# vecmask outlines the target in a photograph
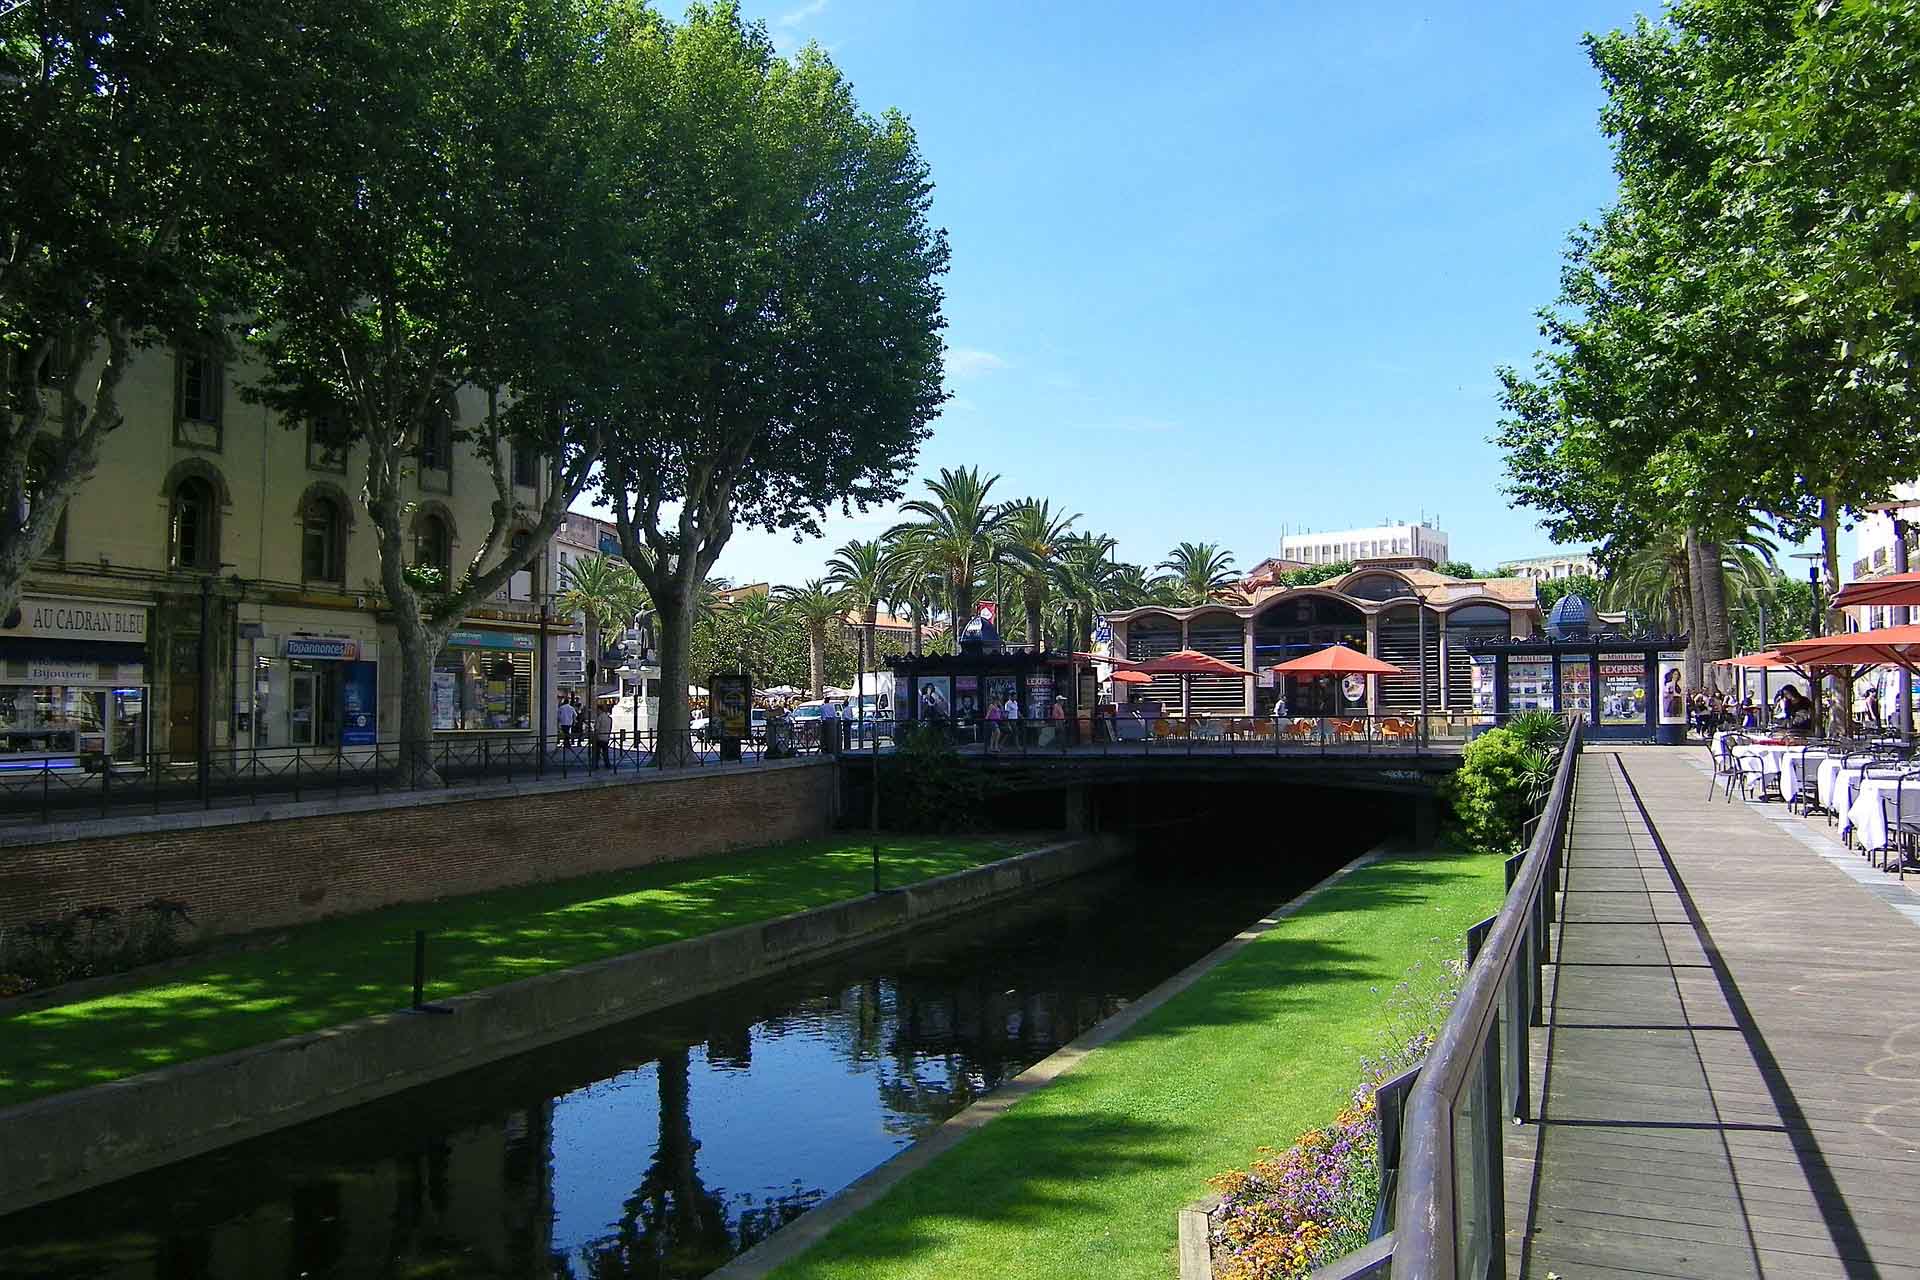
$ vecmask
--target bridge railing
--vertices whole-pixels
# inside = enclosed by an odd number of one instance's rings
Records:
[[[1313,1280],[1500,1280],[1506,1276],[1504,1136],[1510,1124],[1530,1118],[1530,1029],[1542,1023],[1542,969],[1549,957],[1549,933],[1573,808],[1575,764],[1582,747],[1582,724],[1572,720],[1557,775],[1527,850],[1508,861],[1508,893],[1499,912],[1468,933],[1469,973],[1437,1040],[1407,1092],[1396,1126],[1383,1111],[1395,1103],[1382,1098],[1382,1134],[1393,1128],[1398,1138],[1382,1183],[1391,1189],[1389,1211],[1375,1220],[1376,1238],[1366,1249],[1313,1272]]]
[[[616,727],[602,744],[586,730],[562,736],[510,731],[467,732],[440,736],[409,754],[397,740],[322,746],[218,748],[205,753],[153,751],[124,758],[74,751],[0,757],[0,823],[72,822],[427,789],[470,788],[477,792],[528,781],[626,774],[727,763],[720,742],[702,732],[683,731],[670,739],[630,727]],[[737,763],[750,764],[821,753],[819,735],[785,733],[770,744],[764,735],[741,742]],[[858,735],[846,730],[842,742],[852,746]]]
[[[902,732],[937,733],[963,750],[1024,756],[1052,754],[1156,755],[1417,754],[1436,745],[1457,745],[1505,720],[1505,714],[1441,712],[1422,716],[1417,713],[1259,716],[1211,715],[1163,715],[1151,717],[1087,715],[1026,719],[929,719],[902,722]]]

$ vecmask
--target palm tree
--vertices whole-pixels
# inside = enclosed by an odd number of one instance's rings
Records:
[[[1078,514],[1056,514],[1047,499],[1027,498],[1006,506],[997,545],[998,558],[1012,567],[1019,581],[1027,639],[1036,650],[1044,647],[1040,620],[1058,555],[1069,538]]]
[[[565,615],[579,614],[584,618],[585,645],[589,660],[597,667],[602,649],[601,630],[623,630],[633,624],[635,618],[652,608],[646,590],[626,560],[598,553],[574,559],[563,567],[563,589],[555,598],[556,607]],[[598,689],[589,688],[590,698]]]
[[[720,609],[739,644],[743,664],[748,672],[764,672],[768,667],[773,640],[786,621],[780,601],[767,592],[755,592],[742,596]]]
[[[1164,572],[1160,582],[1169,588],[1180,604],[1192,606],[1218,599],[1244,604],[1244,597],[1235,587],[1238,577],[1233,568],[1234,557],[1216,544],[1182,542],[1156,568]]]
[[[1670,633],[1686,632],[1689,637],[1688,679],[1692,688],[1704,687],[1705,665],[1702,658],[1728,656],[1719,651],[1730,648],[1733,614],[1754,609],[1770,589],[1778,570],[1774,559],[1775,545],[1753,518],[1747,516],[1713,542],[1702,538],[1696,531],[1680,527],[1662,528],[1617,559],[1608,575],[1604,600],[1607,607],[1636,613]],[[1698,578],[1703,567],[1709,576]]]
[[[853,608],[860,613],[862,629],[861,670],[869,670],[876,666],[875,633],[880,605],[891,598],[888,564],[888,548],[881,539],[848,541],[827,563],[827,582],[839,588]]]
[[[1064,606],[1067,620],[1067,648],[1085,652],[1090,647],[1094,617],[1121,603],[1121,592],[1127,585],[1111,556],[1117,543],[1107,535],[1086,534],[1064,539],[1053,576],[1054,585]]]
[[[983,476],[977,468],[943,469],[938,479],[925,481],[932,499],[916,499],[903,504],[901,510],[922,518],[895,526],[888,534],[944,579],[946,601],[954,626],[961,626],[971,617],[982,571],[993,559],[995,541],[1006,518],[1005,508],[992,503],[989,496],[998,476]]]
[[[826,649],[830,627],[843,623],[848,604],[847,595],[822,579],[811,579],[799,587],[784,586],[778,589],[779,604],[786,616],[801,626],[807,638],[811,697],[818,700],[824,694]]]

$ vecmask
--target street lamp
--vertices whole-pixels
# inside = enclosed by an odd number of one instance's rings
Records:
[[[1817,638],[1822,634],[1820,599],[1820,565],[1824,558],[1822,552],[1791,552],[1791,558],[1808,561],[1808,577],[1810,592],[1809,638]],[[1809,682],[1815,695],[1812,699],[1815,731],[1818,732],[1821,709],[1820,682],[1810,675]]]

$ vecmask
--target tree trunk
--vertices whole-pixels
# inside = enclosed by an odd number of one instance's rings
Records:
[[[656,763],[661,767],[689,764],[693,760],[688,689],[690,684],[689,653],[691,638],[691,611],[676,576],[672,589],[663,591],[656,588],[653,593],[657,624],[658,661],[661,686],[656,742]]]
[[[863,670],[874,672],[877,668],[877,620],[878,606],[877,602],[869,602],[865,609],[862,640],[863,646]]]
[[[819,700],[824,696],[826,645],[827,640],[825,624],[808,624],[807,631],[809,658],[809,673],[812,699]]]
[[[1822,568],[1826,586],[1832,591],[1839,584],[1838,506],[1831,495],[1822,495],[1820,502],[1820,518]],[[1846,626],[1843,611],[1832,607],[1833,594],[1828,596],[1828,608],[1824,612],[1825,634],[1837,634],[1843,632]]]
[[[1689,639],[1687,653],[1687,679],[1689,689],[1704,690],[1706,685],[1703,657],[1705,649],[1704,620],[1705,610],[1698,540],[1694,530],[1689,528],[1684,532],[1685,570],[1687,590],[1687,632]]]
[[[1704,661],[1710,663],[1732,657],[1731,642],[1732,631],[1722,547],[1718,542],[1701,540],[1697,542],[1706,642]],[[1719,669],[1713,668],[1718,684]]]
[[[1038,652],[1044,649],[1041,618],[1044,601],[1044,592],[1040,583],[1033,579],[1023,579],[1023,604],[1028,643]]]
[[[916,658],[923,656],[923,623],[924,613],[921,594],[915,593],[909,599],[910,620],[912,631],[910,639],[910,651],[912,656]]]

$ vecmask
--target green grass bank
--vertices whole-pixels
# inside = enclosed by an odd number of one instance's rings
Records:
[[[1248,1162],[1260,1146],[1285,1147],[1300,1130],[1330,1120],[1358,1080],[1360,1057],[1377,1048],[1388,1021],[1387,994],[1417,960],[1432,964],[1460,953],[1466,927],[1496,910],[1503,891],[1502,863],[1496,856],[1452,853],[1388,858],[1349,875],[1048,1087],[1023,1101],[835,1229],[814,1249],[774,1273],[779,1280],[901,1280],[971,1275],[1018,1276],[1025,1280],[1164,1280],[1175,1271],[1176,1211],[1206,1192],[1205,1178]]]
[[[160,973],[149,983],[50,1008],[22,1009],[0,1018],[0,1106],[322,1029],[405,1006],[410,997],[413,930],[429,932],[427,995],[439,999],[861,896],[872,889],[871,842],[863,837],[833,837],[387,909],[303,926],[261,949],[225,949]],[[1037,845],[1038,839],[888,837],[882,845],[882,882],[897,887],[976,866]]]

